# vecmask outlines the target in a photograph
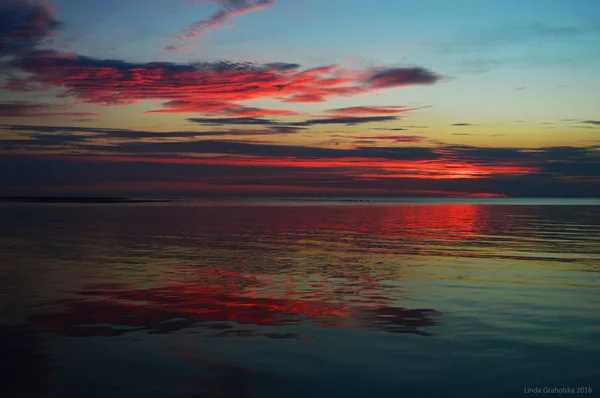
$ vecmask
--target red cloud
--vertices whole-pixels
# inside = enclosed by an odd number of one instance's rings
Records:
[[[390,69],[344,70],[337,66],[330,66],[299,71],[297,65],[280,63],[260,64],[217,62],[185,65],[165,62],[157,63],[138,64],[115,60],[102,60],[81,56],[44,51],[34,51],[13,61],[11,65],[31,74],[28,84],[64,87],[63,97],[74,96],[87,103],[110,105],[126,105],[145,100],[177,101],[184,108],[193,109],[196,104],[203,107],[211,103],[228,103],[229,114],[244,107],[230,103],[262,99],[278,99],[284,102],[321,102],[331,97],[360,95],[376,90],[411,84],[429,84],[437,81],[440,77],[422,68]],[[247,109],[247,114],[265,114],[264,111]],[[166,110],[172,112],[178,107],[168,102]],[[272,112],[266,114],[292,114],[288,111]],[[388,106],[384,111],[392,109]]]

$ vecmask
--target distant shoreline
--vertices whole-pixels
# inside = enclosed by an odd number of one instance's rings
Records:
[[[172,202],[175,200],[163,199],[136,199],[120,197],[24,197],[17,196],[13,197],[0,197],[0,201],[5,202],[18,202],[41,203],[138,203],[155,202],[159,203],[166,202]]]

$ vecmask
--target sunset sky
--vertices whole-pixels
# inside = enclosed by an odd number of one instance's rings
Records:
[[[0,0],[0,195],[203,195],[208,194],[412,196],[600,196],[600,2],[596,0],[418,1],[390,0],[357,1],[345,0]]]

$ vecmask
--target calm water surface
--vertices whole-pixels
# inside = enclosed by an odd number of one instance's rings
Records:
[[[317,203],[256,204],[0,204],[0,374],[0,397],[377,397],[525,397],[525,387],[592,387],[591,397],[600,392],[600,205],[523,204],[361,204],[341,205]]]

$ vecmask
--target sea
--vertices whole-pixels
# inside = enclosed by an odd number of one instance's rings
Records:
[[[170,202],[77,203],[0,203],[0,398],[41,397],[71,398],[331,397],[445,397],[597,396],[600,392],[600,199],[326,199],[289,198],[237,200],[190,200]]]

